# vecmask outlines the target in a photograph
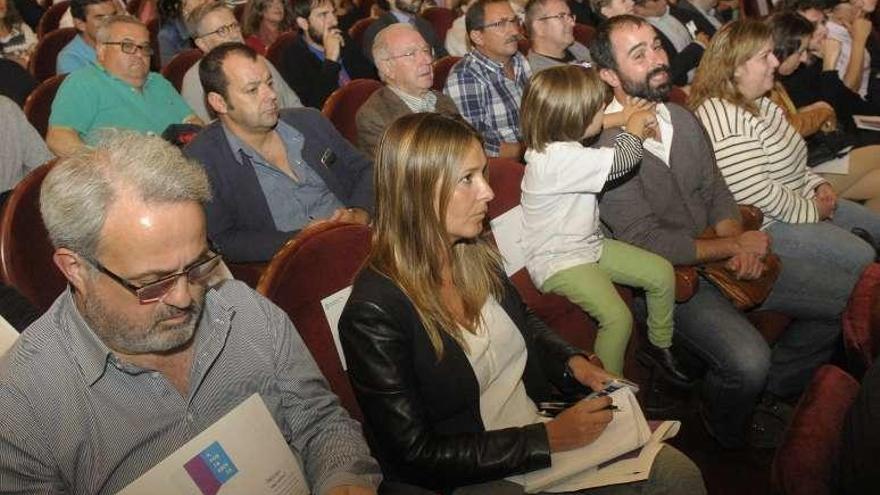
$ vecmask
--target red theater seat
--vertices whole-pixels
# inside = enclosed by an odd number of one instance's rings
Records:
[[[278,305],[288,314],[333,390],[340,398],[341,402],[353,417],[360,421],[363,417],[336,348],[332,334],[321,303],[323,299],[349,286],[369,253],[371,232],[365,225],[324,222],[303,230],[274,256],[259,283],[257,290]]]

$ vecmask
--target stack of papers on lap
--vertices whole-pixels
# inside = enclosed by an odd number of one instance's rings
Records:
[[[858,128],[863,129],[876,131],[880,131],[880,116],[853,115],[853,118]]]
[[[121,491],[120,495],[153,495],[157,494],[214,495],[218,493],[260,495],[306,495],[310,493],[300,463],[291,450],[259,394],[254,394],[175,452]]]
[[[552,454],[551,467],[507,478],[508,480],[523,485],[526,493],[549,492],[567,492],[615,484],[627,483],[647,479],[655,457],[663,445],[663,441],[677,434],[680,424],[677,420],[659,423],[653,432],[644,417],[636,398],[629,389],[623,388],[609,395],[620,410],[614,413],[614,419],[594,442],[578,449]]]

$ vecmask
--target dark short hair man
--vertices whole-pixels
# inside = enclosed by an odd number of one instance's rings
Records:
[[[364,78],[376,79],[376,75],[372,65],[364,57],[354,42],[338,28],[338,23],[333,2],[329,0],[295,0],[293,7],[295,19],[301,33],[281,55],[280,71],[285,80],[299,96],[305,106],[321,109],[324,103],[332,92],[348,83],[351,79]]]
[[[688,85],[691,81],[695,70],[709,41],[708,34],[697,31],[695,23],[689,20],[684,22],[678,19],[691,14],[680,11],[673,15],[671,8],[666,0],[636,0],[634,10],[635,14],[645,19],[654,27],[670,61],[670,72],[673,84],[680,86]]]
[[[451,70],[446,82],[444,92],[452,98],[462,115],[482,136],[487,156],[520,159],[523,152],[522,139],[519,123],[519,108],[523,92],[531,75],[528,62],[518,50],[520,35],[519,20],[507,0],[477,0],[468,10],[465,16],[466,31],[473,47]]]
[[[206,169],[214,191],[214,198],[206,205],[208,234],[231,261],[267,261],[295,233],[309,224],[326,219],[368,223],[373,204],[371,161],[343,138],[327,119],[314,109],[303,108],[279,110],[269,71],[264,61],[248,46],[238,43],[228,43],[216,47],[201,60],[200,77],[210,106],[218,116],[217,120],[202,131],[184,150],[185,154],[200,161]]]
[[[403,115],[416,112],[434,112],[455,115],[459,114],[455,104],[447,95],[431,89],[433,82],[432,49],[413,26],[403,23],[396,23],[385,28],[377,34],[373,47],[373,55],[381,78],[386,85],[373,93],[361,107],[356,116],[358,147],[372,157],[380,139],[386,128],[398,118]]]
[[[92,63],[96,63],[96,36],[98,28],[103,19],[116,13],[116,5],[115,0],[71,0],[70,9],[75,27],[79,34],[66,45],[58,54],[56,66],[56,72],[60,74],[66,74]]]
[[[197,7],[188,15],[186,20],[187,28],[197,47],[204,53],[208,53],[215,47],[227,42],[243,42],[239,23],[232,10],[222,1],[217,0],[207,2]],[[213,120],[206,107],[205,94],[199,79],[200,59],[185,73],[181,87],[181,95],[197,116],[205,122]],[[280,108],[293,108],[302,106],[300,99],[290,88],[270,61],[261,56],[271,73],[273,85],[276,91]]]
[[[356,423],[339,404],[289,319],[280,309],[237,280],[216,280],[221,260],[208,244],[203,206],[212,193],[204,171],[164,140],[127,131],[110,137],[60,163],[47,175],[41,191],[41,212],[55,250],[53,260],[71,285],[46,314],[29,327],[0,361],[0,406],[4,414],[0,437],[0,492],[106,494],[121,490],[253,394],[259,392],[295,456],[302,462],[304,476],[312,493],[343,494],[374,494],[381,476]]]
[[[573,34],[575,19],[566,0],[531,0],[526,4],[525,26],[529,36],[530,44],[528,59],[532,72],[535,73],[545,68],[565,64],[572,64],[589,65],[591,58],[588,48],[574,39]]]
[[[738,278],[751,279],[760,276],[770,241],[768,235],[759,231],[744,232],[737,205],[715,163],[714,150],[696,116],[676,104],[662,103],[671,87],[668,60],[655,30],[643,19],[626,15],[614,17],[601,26],[590,49],[602,79],[613,88],[614,99],[605,111],[619,111],[627,95],[655,101],[660,139],[647,139],[644,144],[645,152],[638,173],[625,183],[605,192],[601,202],[601,217],[616,238],[666,257],[673,265],[693,265],[723,259]],[[747,440],[757,446],[772,446],[780,441],[787,407],[778,399],[798,396],[816,368],[830,358],[840,334],[840,315],[851,290],[851,279],[841,285],[833,271],[791,257],[782,259],[783,269],[762,309],[776,310],[796,318],[772,350],[747,318],[709,282],[702,283],[692,299],[675,307],[676,340],[703,360],[708,368],[702,391],[705,418],[711,434],[724,446],[742,446]],[[610,139],[618,130],[612,129],[604,132],[603,139]],[[701,238],[709,228],[717,237]]]

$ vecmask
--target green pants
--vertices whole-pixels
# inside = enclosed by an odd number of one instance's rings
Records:
[[[603,253],[598,263],[589,263],[572,267],[553,274],[544,283],[540,290],[561,295],[573,302],[598,321],[599,325],[594,351],[601,359],[606,369],[614,374],[622,374],[624,357],[632,326],[632,314],[614,287],[613,282],[645,290],[648,314],[647,323],[649,341],[658,347],[667,348],[672,344],[675,286],[674,272],[670,263],[662,257],[622,242],[606,238],[603,242]]]

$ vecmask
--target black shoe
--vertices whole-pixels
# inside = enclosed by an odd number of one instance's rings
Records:
[[[648,342],[639,353],[638,358],[645,366],[659,370],[662,375],[669,383],[678,387],[687,389],[692,387],[694,380],[687,375],[672,353],[671,348],[660,348]]]
[[[793,407],[766,394],[755,408],[748,437],[749,444],[755,449],[774,449],[780,445],[793,415]]]

